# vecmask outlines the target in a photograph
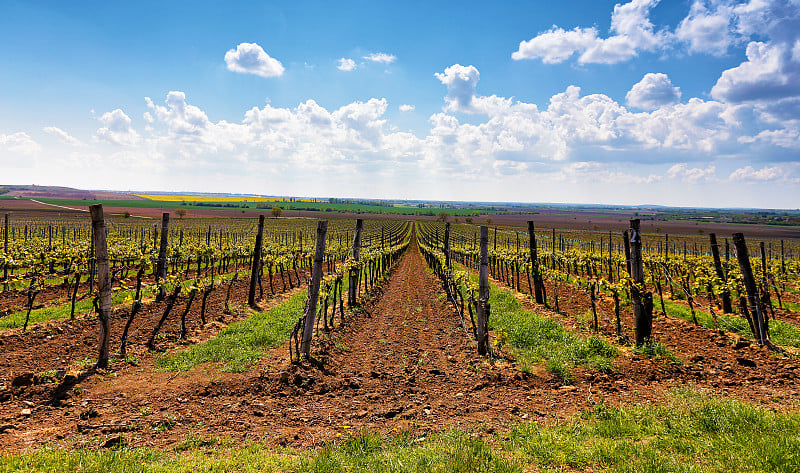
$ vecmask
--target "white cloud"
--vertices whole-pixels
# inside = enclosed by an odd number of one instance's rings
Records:
[[[746,51],[747,60],[736,67],[724,71],[718,81],[711,90],[711,95],[716,99],[735,103],[762,100],[767,101],[800,95],[800,61],[794,60],[792,52],[787,45],[781,44],[758,42],[749,42]]]
[[[598,40],[598,34],[595,28],[577,28],[567,31],[554,25],[551,29],[538,35],[530,40],[521,42],[517,51],[512,54],[512,59],[516,60],[529,59],[540,59],[547,64],[560,63],[570,58],[574,53],[588,49],[592,44]]]
[[[657,51],[669,43],[672,34],[665,31],[657,31],[649,18],[650,11],[658,4],[660,0],[633,0],[629,3],[616,5],[612,14],[610,31],[612,35],[606,38],[600,38],[596,27],[568,30],[555,26],[546,32],[540,34],[530,40],[521,42],[517,51],[512,54],[512,59],[518,60],[527,59],[541,59],[545,63],[559,63],[565,61],[575,54],[579,54],[578,63],[592,63],[613,64],[629,60],[638,55],[639,51]]]
[[[401,112],[408,112],[413,111],[415,110],[415,106],[413,105],[406,104],[402,104],[398,107]]]
[[[733,43],[737,41],[737,36],[734,30],[733,21],[735,17],[733,4],[715,1],[711,6],[704,1],[697,0],[692,4],[688,16],[682,20],[676,30],[676,37],[680,40],[689,44],[689,52],[717,55],[723,55]]]
[[[356,70],[357,66],[354,60],[349,58],[339,58],[339,64],[336,68],[342,71],[351,71]]]
[[[96,137],[101,140],[118,145],[128,146],[136,144],[140,138],[139,134],[133,129],[131,119],[120,109],[116,109],[112,111],[104,113],[99,119],[105,126],[97,130]]]
[[[669,168],[667,172],[667,177],[674,179],[678,178],[685,182],[693,184],[714,180],[716,175],[716,168],[713,164],[705,168],[689,168],[687,163],[678,163]]]
[[[233,48],[225,53],[225,61],[229,70],[240,73],[254,74],[267,78],[280,76],[284,73],[284,68],[280,62],[267,54],[262,47],[255,43],[240,43],[235,50]]]
[[[27,156],[31,156],[40,151],[41,146],[36,142],[25,132],[18,132],[11,134],[4,134],[0,133],[0,150],[5,150],[11,153]]]
[[[448,110],[472,113],[477,111],[474,106],[475,92],[480,76],[478,69],[474,66],[463,66],[459,64],[455,64],[445,69],[444,73],[435,73],[434,76],[443,84],[447,87],[448,92],[445,99],[448,103]]]
[[[629,106],[647,110],[653,110],[666,105],[678,102],[681,96],[680,88],[672,85],[671,81],[667,75],[662,73],[649,73],[644,76],[642,80],[633,86],[630,91],[626,94],[626,101]]]
[[[56,137],[63,143],[73,146],[83,146],[84,144],[79,140],[70,135],[63,130],[57,127],[49,126],[51,127],[44,127],[43,130],[44,132]]]
[[[765,167],[759,170],[755,170],[752,166],[745,166],[745,167],[737,169],[729,175],[729,180],[734,181],[773,181],[781,179],[784,175],[784,171],[780,168],[776,166],[774,167]]]
[[[365,59],[369,61],[387,64],[393,63],[397,58],[396,56],[389,54],[380,52],[382,53],[373,53],[363,57]]]

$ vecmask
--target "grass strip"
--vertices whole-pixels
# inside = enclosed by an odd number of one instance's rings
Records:
[[[60,319],[65,319],[69,317],[71,308],[71,301],[67,300],[61,304],[38,309],[32,310],[30,316],[29,326],[37,323]],[[0,330],[23,327],[27,309],[22,309],[0,318]],[[76,318],[93,311],[93,298],[90,296],[76,302],[75,314]],[[133,298],[135,294],[135,289],[123,289],[112,293],[111,307],[124,303],[128,297]],[[235,274],[235,271],[215,276],[215,281],[226,281],[232,279]],[[156,289],[151,286],[143,287],[143,294],[155,293]],[[208,283],[211,279],[211,275],[200,279],[201,284]],[[182,281],[182,284],[192,283],[193,279]],[[167,293],[172,289],[168,284]],[[244,274],[244,270],[240,270],[240,276]],[[130,287],[128,281],[124,287]]]
[[[614,345],[597,336],[586,337],[568,331],[557,321],[537,314],[524,308],[511,291],[492,285],[490,291],[491,312],[490,317],[490,328],[494,331],[499,343],[507,343],[515,349],[515,354],[524,367],[544,361],[546,369],[561,377],[566,384],[572,382],[572,369],[575,365],[584,364],[605,371],[613,370],[614,359],[618,356],[618,350]]]
[[[636,406],[610,407],[602,403],[567,420],[519,423],[493,435],[475,436],[475,432],[453,431],[417,437],[405,431],[388,437],[366,430],[347,433],[321,449],[297,450],[271,447],[260,441],[240,442],[227,439],[190,437],[170,449],[157,448],[105,450],[91,448],[71,450],[45,448],[29,453],[0,453],[0,473],[24,472],[185,472],[204,471],[227,472],[373,472],[377,473],[454,472],[518,473],[525,471],[557,472],[564,471],[604,471],[614,473],[651,472],[777,472],[800,471],[800,415],[795,412],[777,412],[738,401],[719,398],[697,390],[685,388],[673,391],[664,403]],[[350,432],[343,426],[331,426],[339,432]]]
[[[225,371],[236,372],[247,371],[262,355],[265,350],[278,346],[288,338],[297,320],[303,313],[308,292],[304,290],[292,296],[285,302],[263,312],[255,312],[248,318],[232,324],[222,330],[213,338],[179,352],[160,357],[156,362],[157,366],[170,371],[185,371],[205,362],[223,362]]]
[[[790,346],[800,348],[800,328],[782,321],[773,319],[769,321],[769,331],[772,342],[780,346]],[[745,318],[729,315],[717,314],[719,326],[722,330],[734,333],[745,338],[752,339],[753,337],[749,324]],[[689,322],[693,322],[690,307],[677,303],[665,298],[664,302],[668,315],[680,318]],[[699,324],[705,327],[714,328],[714,323],[712,315],[705,311],[695,308],[695,315]]]

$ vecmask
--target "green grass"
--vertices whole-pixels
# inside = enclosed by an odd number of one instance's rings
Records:
[[[240,372],[247,371],[262,355],[265,350],[278,346],[288,338],[296,322],[303,312],[308,292],[304,290],[296,294],[283,303],[263,312],[255,312],[246,319],[232,324],[220,331],[216,337],[182,351],[159,358],[156,363],[161,368],[173,371],[184,371],[206,362],[223,362],[225,371]]]
[[[800,313],[800,304],[792,302],[787,301],[783,301],[782,304],[784,309],[795,313]],[[772,299],[771,302],[776,309],[779,305],[778,306],[778,301],[776,299]]]
[[[770,320],[769,324],[770,338],[773,343],[780,346],[790,346],[800,348],[800,328],[788,323],[778,320]],[[720,328],[726,331],[731,332],[746,338],[753,339],[753,336],[747,320],[742,317],[718,314],[717,316]],[[681,318],[692,323],[691,312],[688,306],[676,303],[664,298],[664,302],[668,315]],[[710,313],[695,308],[695,314],[699,324],[709,328],[714,328],[713,318]],[[656,307],[660,307],[656,301],[655,303]]]
[[[615,346],[601,338],[593,336],[586,337],[567,331],[556,321],[536,314],[525,309],[515,297],[512,291],[492,286],[490,292],[491,311],[490,316],[490,326],[500,338],[502,342],[506,342],[515,349],[518,360],[527,365],[544,361],[547,369],[560,377],[567,383],[572,381],[571,370],[576,364],[584,364],[601,370],[608,371],[613,369],[613,364],[618,352]]]
[[[777,412],[741,402],[718,398],[696,390],[680,389],[673,392],[664,403],[610,408],[601,402],[593,408],[561,421],[517,423],[485,438],[475,437],[474,432],[453,431],[417,437],[405,431],[388,437],[366,430],[355,431],[320,449],[298,450],[271,447],[259,440],[240,442],[227,439],[190,437],[170,449],[158,448],[100,450],[90,447],[70,451],[48,447],[29,453],[0,454],[0,473],[20,472],[186,472],[203,471],[226,472],[370,472],[383,473],[440,472],[605,471],[615,473],[642,472],[781,472],[800,471],[800,415],[795,412]]]
[[[512,452],[518,461],[538,464],[543,471],[561,471],[565,466],[577,470],[591,469],[613,472],[735,472],[744,471],[777,472],[800,471],[800,416],[796,413],[777,413],[741,402],[716,398],[691,390],[675,391],[669,402],[662,405],[613,408],[602,405],[567,422],[542,425],[532,423],[516,426],[503,448]]]
[[[67,299],[64,303],[40,309],[32,310],[30,315],[29,326],[36,323],[69,318],[71,307],[71,301]],[[4,317],[0,318],[0,330],[14,328],[22,327],[24,323],[27,310],[23,309],[15,312]],[[76,302],[75,313],[76,317],[90,312],[94,310],[91,296]],[[128,296],[134,297],[135,293],[135,289],[129,289],[112,293],[112,307],[123,303]],[[236,272],[231,272],[221,275],[215,275],[215,281],[231,280],[234,276]],[[204,284],[210,281],[211,277],[200,278],[200,282]],[[143,295],[154,290],[151,289],[143,289]],[[240,276],[244,274],[244,270],[240,270]],[[167,292],[171,290],[168,285]],[[188,280],[183,283],[191,281]]]
[[[30,311],[29,327],[34,324],[53,320],[69,318],[71,309],[71,302],[68,301],[63,304]],[[0,330],[21,327],[24,325],[27,310],[25,309],[13,313],[7,316],[0,318]],[[76,317],[89,312],[93,310],[92,298],[88,297],[75,303],[75,313]],[[112,294],[112,306],[121,304],[130,291],[120,291]]]

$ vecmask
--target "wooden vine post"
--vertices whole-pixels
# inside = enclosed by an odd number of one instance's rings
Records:
[[[353,307],[356,305],[356,293],[358,286],[358,279],[359,271],[357,267],[355,267],[350,270],[349,277],[348,300],[348,306]],[[353,258],[356,263],[360,260],[360,254],[362,235],[363,223],[363,219],[357,219],[355,235],[354,237],[352,251]]]
[[[255,306],[255,296],[257,285],[259,278],[262,255],[263,233],[264,229],[265,215],[260,215],[254,250],[254,254],[252,262],[252,266],[250,284],[248,296],[248,303],[251,307]]]
[[[167,267],[166,259],[167,253],[169,218],[169,213],[165,212],[162,215],[162,219],[159,254],[157,262],[156,275],[156,284],[166,279]],[[159,285],[159,290],[156,301],[162,301],[165,296],[165,289],[163,285]]]
[[[727,278],[723,270],[720,257],[719,247],[715,233],[709,233],[712,253],[716,274],[723,282],[727,283]],[[726,288],[721,291],[723,313],[732,313],[732,308],[730,294],[727,288]]]
[[[443,253],[444,251],[446,268],[449,270],[451,269],[451,264],[450,241],[450,222],[447,222],[445,225],[444,244]]]
[[[755,332],[754,335],[758,342],[759,346],[764,346],[768,338],[765,328],[764,319],[758,292],[752,269],[746,244],[743,233],[733,233],[733,240],[737,258],[744,282],[748,298],[749,306],[753,319]]]
[[[479,298],[477,306],[477,333],[478,351],[480,355],[487,355],[489,352],[488,327],[488,320],[490,315],[489,294],[488,267],[488,227],[480,226],[480,259],[479,282]]]
[[[638,347],[644,344],[650,339],[652,330],[652,316],[653,308],[652,293],[646,291],[644,283],[644,267],[642,253],[642,242],[640,230],[640,219],[633,219],[629,221],[631,222],[629,246],[630,244],[630,275],[632,280],[631,289],[631,298],[634,311],[635,332],[636,344]]]
[[[527,221],[528,228],[530,256],[531,260],[531,269],[533,274],[535,299],[538,304],[545,304],[545,288],[538,261],[537,246],[534,228],[534,221]]]
[[[98,294],[97,308],[100,321],[100,334],[99,353],[96,367],[104,369],[108,366],[110,331],[111,293],[111,280],[109,274],[109,258],[106,239],[106,231],[102,204],[90,205],[93,234],[97,272]]]
[[[316,244],[313,264],[311,285],[309,289],[309,299],[306,308],[304,319],[302,338],[300,349],[300,353],[306,357],[310,357],[310,347],[313,334],[320,284],[322,277],[322,269],[325,252],[325,239],[327,231],[328,221],[318,221]],[[351,290],[355,286],[351,285]]]
[[[7,259],[9,252],[9,248],[8,250],[9,242],[9,214],[6,213],[4,216],[4,255]],[[4,262],[3,269],[3,276],[4,284],[3,289],[5,292],[8,288],[8,281],[7,283],[8,275],[8,264]]]

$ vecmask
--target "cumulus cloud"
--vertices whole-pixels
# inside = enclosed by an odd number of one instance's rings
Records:
[[[653,110],[666,105],[678,102],[681,96],[681,92],[679,87],[674,87],[666,74],[660,73],[649,73],[644,76],[642,80],[633,86],[630,91],[626,94],[626,102],[630,106],[646,110]]]
[[[339,64],[336,68],[342,71],[351,71],[356,70],[357,66],[354,60],[349,58],[339,58]]]
[[[284,67],[279,61],[269,56],[260,45],[253,43],[240,43],[235,50],[233,48],[225,53],[225,60],[228,69],[234,72],[252,74],[267,78],[281,76],[284,72]]]
[[[776,166],[772,167],[763,167],[762,169],[756,170],[751,166],[745,166],[745,167],[737,169],[729,175],[729,180],[734,181],[772,181],[777,180],[783,177],[784,173],[781,168]]]
[[[747,60],[736,67],[724,71],[719,79],[711,90],[711,94],[715,99],[733,102],[741,102],[765,100],[771,100],[800,95],[800,61],[793,59],[793,53],[786,44],[781,44],[758,42],[749,42],[746,51]]]
[[[0,149],[13,153],[28,156],[30,156],[38,152],[42,147],[36,142],[25,132],[17,132],[12,134],[4,134],[0,133]]]
[[[401,112],[408,112],[413,111],[415,110],[415,106],[413,105],[406,104],[402,104],[398,107]]]
[[[56,137],[63,143],[73,146],[82,146],[83,144],[81,141],[73,137],[63,130],[57,127],[49,126],[51,127],[44,127],[43,130],[46,133]]]
[[[434,75],[440,82],[446,86],[448,91],[446,99],[453,109],[466,111],[471,109],[472,102],[480,75],[478,69],[474,66],[463,66],[459,64],[455,64],[445,69],[444,73],[435,73]]]
[[[693,3],[687,16],[681,22],[676,30],[676,38],[688,44],[690,52],[710,54],[719,56],[725,54],[731,45],[739,39],[733,24],[734,16],[734,5],[723,2],[716,2],[709,4],[704,1],[698,0]]]
[[[363,57],[365,59],[369,61],[387,64],[393,63],[398,58],[395,56],[390,54],[379,52],[381,53],[372,53],[368,55]]]
[[[670,41],[672,34],[666,31],[656,31],[649,17],[651,10],[658,4],[660,0],[634,0],[625,4],[617,4],[614,8],[611,19],[610,36],[602,38],[595,27],[585,28],[578,27],[568,30],[555,26],[527,41],[522,41],[517,51],[512,54],[512,59],[518,60],[529,59],[540,59],[545,63],[558,63],[563,62],[578,53],[578,62],[583,64],[592,63],[613,64],[629,60],[638,55],[639,51],[655,51],[660,49]]]
[[[105,113],[98,119],[104,126],[96,131],[95,136],[99,139],[112,144],[127,146],[136,144],[140,138],[139,134],[132,128],[132,120],[120,109],[116,109]]]
[[[668,177],[674,179],[681,179],[682,181],[694,184],[696,183],[708,181],[715,179],[716,172],[716,168],[713,164],[705,168],[689,168],[687,163],[677,163],[668,169],[667,174]]]

